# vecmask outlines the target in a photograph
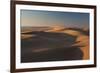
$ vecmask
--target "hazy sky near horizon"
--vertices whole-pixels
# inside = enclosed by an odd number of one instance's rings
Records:
[[[84,13],[70,12],[62,12],[58,11],[60,12],[56,11],[47,11],[33,10],[21,10],[21,26],[23,27],[27,26],[25,27],[31,27],[46,26],[57,26],[72,27],[80,27],[84,28],[84,27],[88,28],[89,26],[89,13]]]

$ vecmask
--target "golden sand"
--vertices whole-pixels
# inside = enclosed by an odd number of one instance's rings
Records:
[[[26,35],[22,34],[21,37],[21,39],[25,39],[30,38],[33,36],[31,35]]]

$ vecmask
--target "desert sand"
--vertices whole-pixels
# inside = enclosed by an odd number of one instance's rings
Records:
[[[74,46],[77,45],[77,46],[81,45],[83,46],[79,48],[82,50],[82,51],[84,55],[83,56],[84,61],[85,59],[89,59],[89,35],[82,34],[81,32],[76,30],[76,31],[71,29],[70,31],[70,29],[64,30],[63,31],[61,30],[65,28],[63,27],[59,28],[61,27],[54,27],[53,29],[49,31],[48,29],[48,32],[60,32],[72,35],[73,36],[77,36],[76,42],[79,42],[75,44],[73,44]],[[82,30],[87,31],[87,29],[84,29]]]
[[[33,28],[25,30],[22,31],[21,38],[22,42],[21,43],[22,48],[21,50],[21,54],[22,62],[31,62],[48,61],[65,60],[82,60],[80,59],[84,60],[89,59],[89,35],[86,30],[84,31],[83,29],[79,30],[81,29],[68,28],[57,26],[53,26],[55,27],[45,28],[43,30],[43,26],[41,30],[40,26],[38,31],[38,28],[35,29]]]

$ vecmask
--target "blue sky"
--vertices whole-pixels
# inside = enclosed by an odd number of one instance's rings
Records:
[[[36,27],[40,26],[38,27],[43,26],[60,26],[69,27],[73,27],[86,28],[84,27],[88,28],[89,26],[89,13],[83,13],[69,12],[62,12],[58,11],[60,12],[56,11],[47,11],[33,10],[21,10],[21,25],[22,27],[25,26],[32,27]]]

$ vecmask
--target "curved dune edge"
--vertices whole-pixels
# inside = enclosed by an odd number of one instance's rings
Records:
[[[75,45],[83,45],[83,46],[79,48],[82,50],[83,54],[83,58],[84,60],[89,59],[89,36],[82,35],[78,36],[76,41],[79,42],[77,41],[81,41]]]
[[[78,46],[82,45],[83,46],[79,48],[82,50],[83,54],[83,58],[84,60],[89,59],[89,36],[79,33],[81,32],[73,31],[66,31],[66,33],[74,36],[77,36],[76,42],[80,42],[73,45],[76,46],[74,45]],[[64,33],[65,33],[65,32],[64,31]]]

